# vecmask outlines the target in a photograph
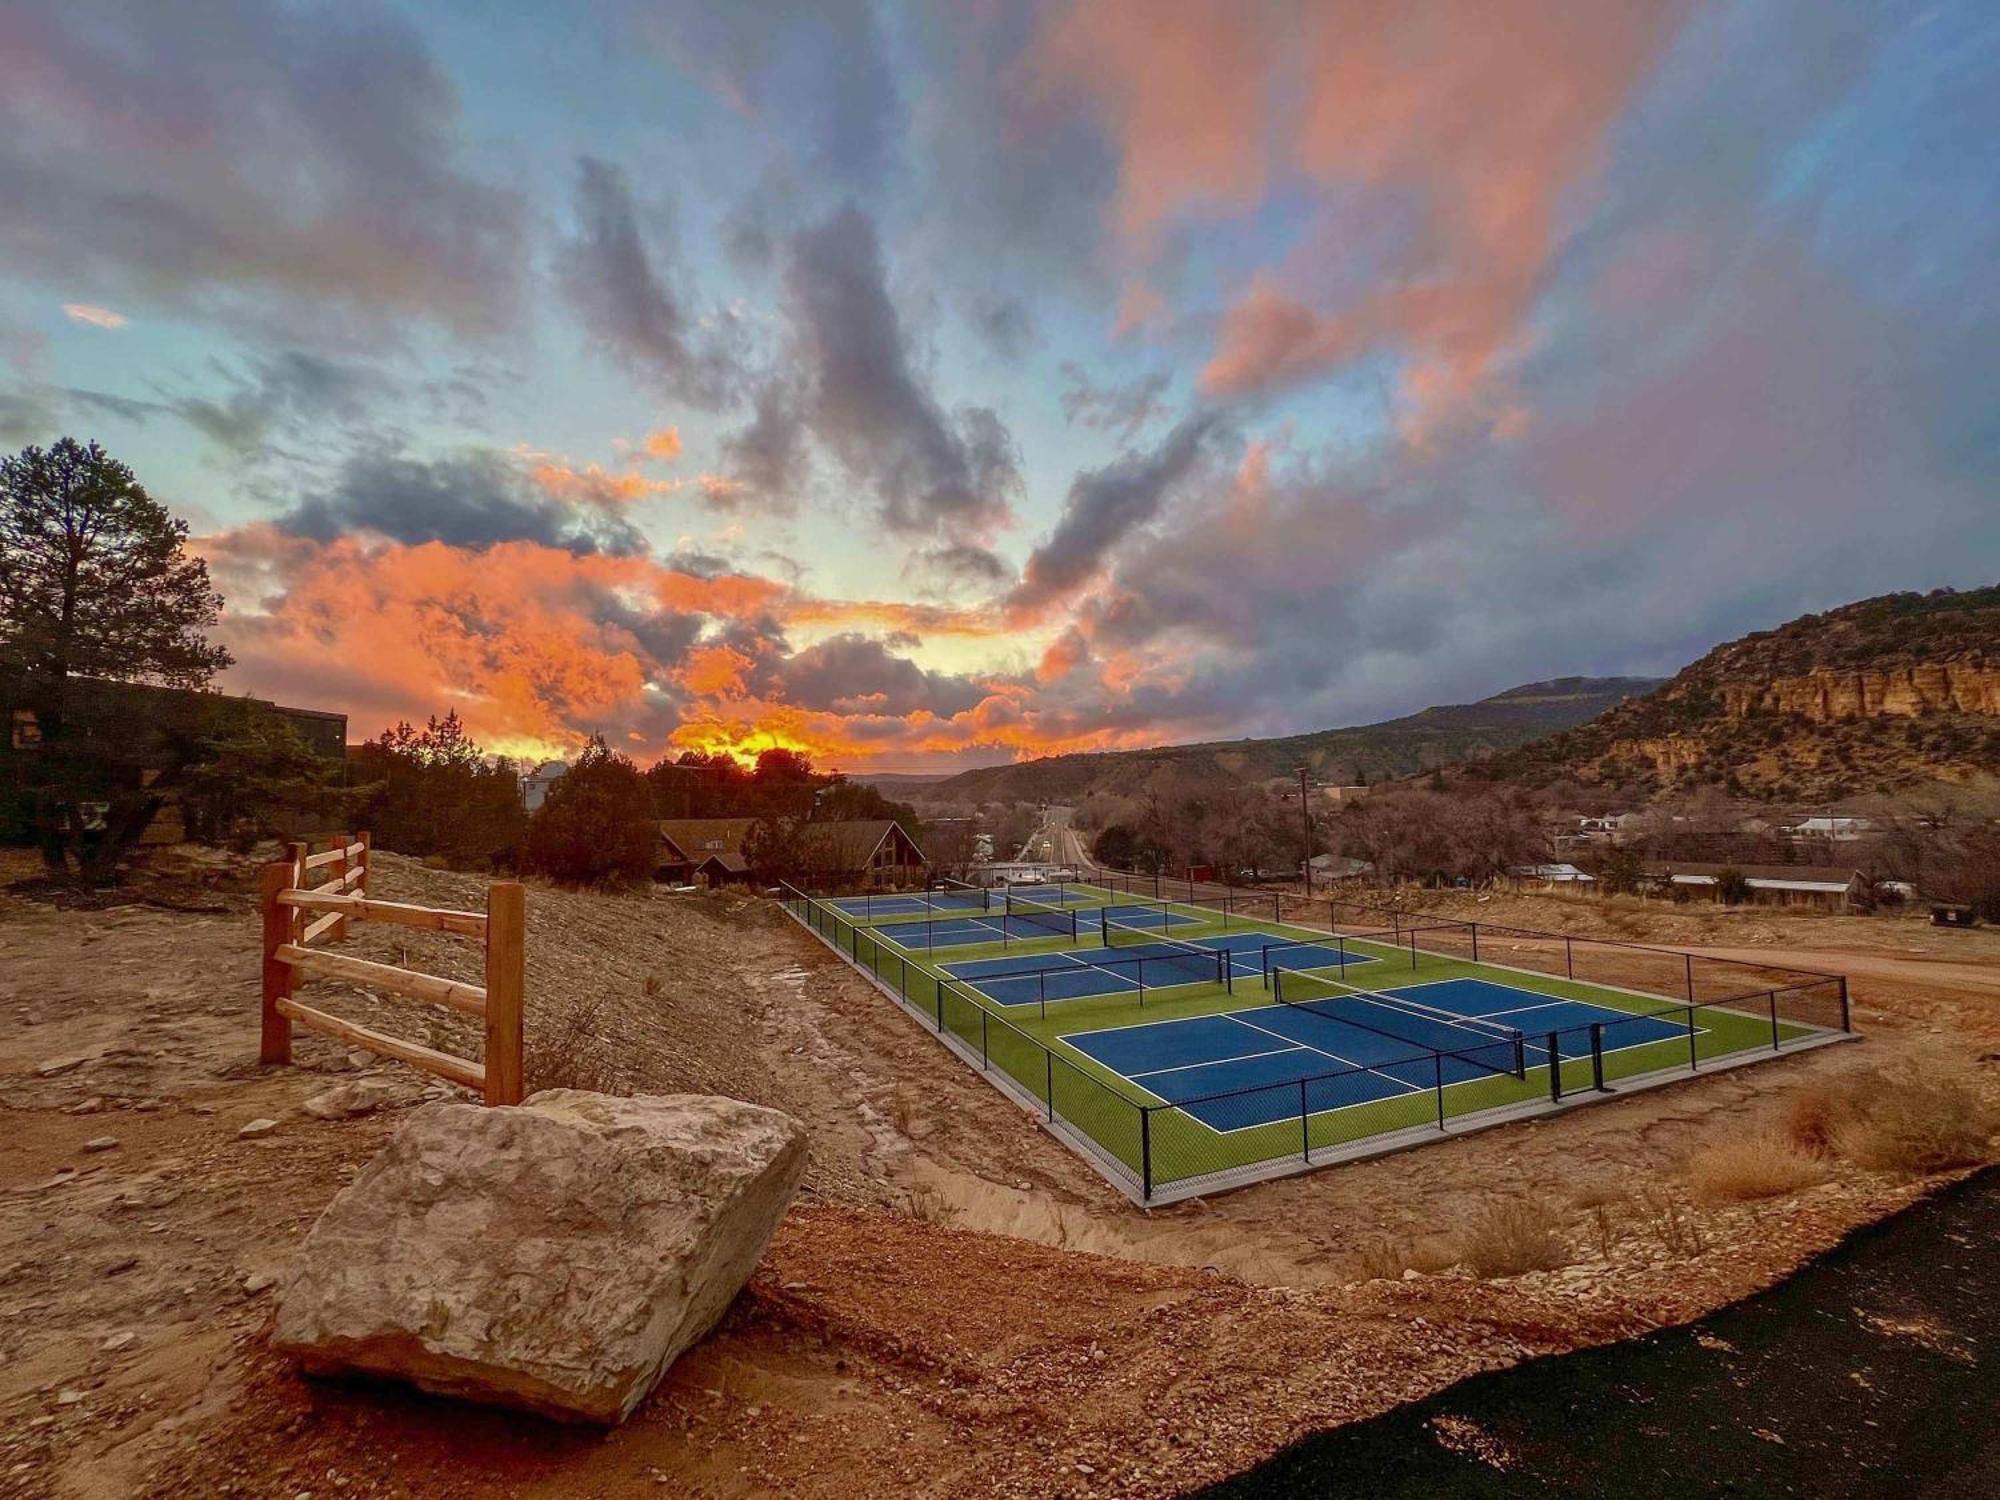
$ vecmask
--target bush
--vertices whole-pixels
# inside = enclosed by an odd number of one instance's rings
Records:
[[[1780,1196],[1823,1181],[1827,1174],[1824,1163],[1785,1135],[1773,1133],[1717,1141],[1701,1148],[1691,1157],[1684,1174],[1695,1197],[1708,1202],[1746,1201]]]
[[[1994,1132],[2000,1123],[1992,1106],[1963,1078],[1908,1066],[1874,1077],[1874,1085],[1834,1124],[1833,1147],[1843,1156],[1866,1169],[1919,1176],[1977,1165],[1991,1159]]]
[[[555,784],[529,823],[526,845],[527,867],[560,881],[583,884],[645,879],[656,867],[659,843],[651,790],[643,775],[629,759],[611,751],[595,736],[578,760]]]
[[[611,1004],[607,995],[554,1008],[530,1006],[527,1016],[524,1069],[529,1094],[552,1088],[576,1089],[611,1094],[625,1093],[626,1070],[617,1041],[610,1033]]]
[[[1413,1241],[1397,1238],[1378,1238],[1365,1242],[1359,1249],[1359,1270],[1364,1279],[1401,1279],[1406,1270],[1413,1269],[1425,1275],[1437,1274],[1458,1262],[1458,1251],[1448,1242],[1433,1237]]]
[[[1529,1271],[1555,1269],[1569,1262],[1568,1250],[1557,1230],[1555,1215],[1535,1199],[1490,1199],[1474,1212],[1458,1236],[1459,1257],[1473,1274],[1483,1279],[1516,1275]]]

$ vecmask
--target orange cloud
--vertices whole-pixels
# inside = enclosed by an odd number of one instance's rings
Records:
[[[1119,143],[1123,158],[1115,213],[1120,232],[1133,247],[1149,250],[1157,232],[1174,214],[1198,201],[1243,210],[1261,199],[1267,178],[1262,137],[1263,92],[1278,37],[1257,26],[1237,0],[1079,0],[1055,17],[1038,41],[1032,61],[1045,88],[1078,87],[1093,95]]]
[[[654,480],[633,472],[611,472],[592,462],[580,469],[552,460],[531,464],[529,473],[534,482],[547,493],[571,503],[592,503],[602,505],[629,503],[656,494],[669,493],[680,488],[680,481]]]
[[[678,457],[682,450],[681,436],[677,427],[668,427],[648,434],[643,441],[643,451],[650,457],[660,460],[670,460]]]

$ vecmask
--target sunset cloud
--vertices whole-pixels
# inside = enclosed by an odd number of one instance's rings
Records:
[[[105,307],[82,303],[66,303],[61,307],[65,315],[74,321],[106,329],[124,328],[130,320],[124,315]]]

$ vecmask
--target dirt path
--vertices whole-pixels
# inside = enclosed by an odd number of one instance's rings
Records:
[[[1868,1041],[1143,1215],[775,907],[749,897],[600,896],[535,888],[528,903],[532,1042],[576,1014],[590,1043],[539,1052],[544,1081],[596,1080],[643,1092],[720,1091],[791,1110],[813,1130],[807,1185],[746,1297],[627,1427],[605,1439],[386,1390],[308,1384],[263,1349],[272,1285],[316,1215],[395,1127],[401,1107],[449,1087],[308,1037],[292,1069],[256,1065],[256,935],[246,896],[222,892],[218,911],[62,910],[0,896],[0,1263],[0,1497],[220,1494],[1165,1495],[1236,1472],[1307,1432],[1421,1397],[1469,1374],[1691,1318],[1769,1284],[1852,1228],[1916,1199],[1927,1185],[1850,1170],[1783,1200],[1708,1208],[1690,1202],[1679,1172],[1699,1142],[1757,1130],[1785,1098],[1985,1024],[1989,995],[1887,974],[1857,985]],[[1565,1269],[1484,1283],[1463,1275],[1366,1280],[1379,1245],[1442,1237],[1495,1198],[1547,1204],[1570,1251]],[[474,1046],[462,1018],[327,985],[330,1007],[456,1050]],[[347,951],[450,974],[472,954],[436,935],[361,928]],[[477,905],[479,882],[384,856],[377,894],[440,905]],[[394,1082],[391,1108],[332,1122],[302,1112],[308,1097],[358,1076]]]

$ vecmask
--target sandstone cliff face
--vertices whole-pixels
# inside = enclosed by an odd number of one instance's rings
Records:
[[[1963,661],[1919,664],[1885,670],[1846,670],[1815,668],[1803,675],[1763,682],[1725,682],[1720,686],[1725,711],[1734,718],[1758,711],[1796,714],[1816,723],[1889,716],[1908,717],[1930,712],[2000,714],[2000,665]]]

